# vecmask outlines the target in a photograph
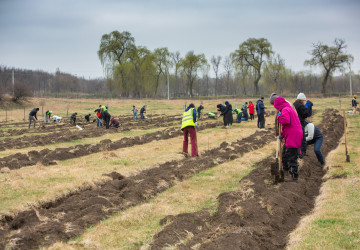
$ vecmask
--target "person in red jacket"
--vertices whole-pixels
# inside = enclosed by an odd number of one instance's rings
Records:
[[[277,121],[282,125],[282,129],[281,134],[279,137],[280,141],[284,139],[285,143],[282,153],[282,157],[283,168],[284,172],[291,174],[293,180],[297,182],[298,176],[298,161],[297,163],[298,155],[298,151],[302,144],[303,137],[303,133],[300,121],[298,116],[296,112],[290,105],[283,97],[279,96],[274,101],[274,106],[279,112],[277,116]]]
[[[250,119],[253,120],[254,120],[254,105],[251,100],[250,102],[249,100],[248,110],[249,108]]]

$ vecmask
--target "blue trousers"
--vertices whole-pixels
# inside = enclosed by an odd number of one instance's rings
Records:
[[[102,120],[100,118],[96,117],[97,125],[98,128],[99,126],[102,127]]]
[[[314,144],[314,151],[318,160],[321,164],[324,163],[324,158],[321,152],[321,148],[323,141],[323,137],[317,139],[313,139],[313,140],[307,142],[307,146],[308,145]]]

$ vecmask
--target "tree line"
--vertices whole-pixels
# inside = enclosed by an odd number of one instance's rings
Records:
[[[349,92],[345,72],[354,59],[352,55],[346,53],[346,42],[342,39],[335,39],[333,45],[327,45],[320,42],[314,43],[309,59],[303,63],[311,67],[319,66],[323,71],[324,75],[315,75],[311,70],[304,72],[293,72],[286,67],[284,59],[278,54],[273,51],[271,43],[265,38],[250,38],[239,45],[238,49],[223,58],[219,56],[212,56],[208,61],[204,54],[196,54],[192,50],[182,57],[179,52],[171,52],[165,47],[150,51],[144,46],[135,45],[135,38],[127,31],[122,32],[114,31],[102,36],[99,48],[98,55],[106,73],[107,84],[111,90],[119,96],[129,98],[167,97],[167,88],[171,89],[171,97],[215,96],[222,95],[242,95],[267,93],[271,92],[284,93],[305,92],[310,93],[320,92],[324,94],[328,92]],[[359,76],[355,74],[353,90],[359,91]],[[339,77],[333,78],[333,74],[337,71],[343,74]],[[216,78],[210,77],[211,69]],[[222,68],[222,74],[220,74],[220,68]]]
[[[12,95],[15,101],[26,96],[62,96],[73,93],[79,93],[102,97],[108,96],[122,98],[166,98],[169,94],[170,98],[183,98],[201,96],[216,96],[233,95],[237,96],[256,95],[275,92],[285,95],[299,92],[312,93],[341,93],[349,92],[349,67],[354,59],[352,55],[346,53],[346,42],[342,39],[335,39],[333,45],[327,45],[320,42],[313,44],[309,57],[303,64],[310,66],[309,71],[295,72],[286,67],[285,60],[273,50],[270,42],[265,38],[250,38],[239,44],[238,48],[227,56],[214,55],[208,60],[203,53],[197,54],[192,50],[182,56],[179,51],[171,52],[166,47],[149,50],[146,46],[136,45],[134,37],[127,31],[114,31],[102,36],[97,53],[103,67],[105,77],[101,79],[86,79],[62,72],[58,68],[54,74],[41,71],[35,71],[9,68],[5,66],[0,66],[0,97],[6,93]],[[352,74],[353,92],[360,92],[360,79],[359,74]],[[324,74],[316,74],[311,70],[315,67],[320,67]],[[12,71],[15,75],[15,85],[12,84]],[[333,77],[335,72],[340,72],[340,76]]]

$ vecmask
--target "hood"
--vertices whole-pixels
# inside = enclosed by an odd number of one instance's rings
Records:
[[[291,108],[290,104],[282,97],[280,96],[278,97],[274,100],[274,106],[277,110],[281,111],[282,109],[286,107],[290,107]]]

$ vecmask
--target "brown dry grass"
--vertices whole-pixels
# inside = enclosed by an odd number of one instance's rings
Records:
[[[190,212],[194,212],[204,208],[215,210],[217,205],[216,197],[221,193],[235,190],[241,188],[237,182],[250,171],[251,167],[254,163],[268,156],[275,149],[275,143],[266,146],[269,150],[265,151],[261,149],[253,151],[244,155],[240,158],[214,167],[197,174],[189,179],[183,181],[152,199],[148,202],[116,214],[110,218],[103,221],[91,229],[81,237],[67,244],[58,242],[49,249],[79,249],[83,248],[110,249],[146,249],[151,240],[152,235],[161,230],[162,226],[159,225],[159,220],[168,215],[176,215],[180,213]]]
[[[116,171],[126,176],[133,175],[145,169],[153,167],[160,163],[171,160],[181,159],[183,156],[179,154],[182,150],[182,137],[177,137],[172,139],[156,141],[147,144],[130,147],[108,152],[107,151],[78,158],[64,161],[59,161],[57,166],[42,166],[40,163],[35,166],[26,167],[0,175],[0,191],[2,194],[0,197],[0,214],[13,214],[28,208],[30,204],[36,206],[36,204],[54,200],[69,192],[87,187],[106,180],[102,174]],[[224,129],[216,128],[203,131],[204,134],[199,133],[198,138],[198,144],[200,154],[209,148],[217,147],[222,141],[233,141],[239,139],[243,136],[253,133],[255,129],[234,126],[231,131]],[[113,140],[124,137],[120,134],[111,134]],[[98,138],[90,138],[84,141],[91,142],[95,142],[101,140]],[[30,149],[8,151],[6,152],[25,152]],[[230,133],[234,133],[238,136],[230,136]],[[69,143],[65,143],[62,145],[69,145]]]

